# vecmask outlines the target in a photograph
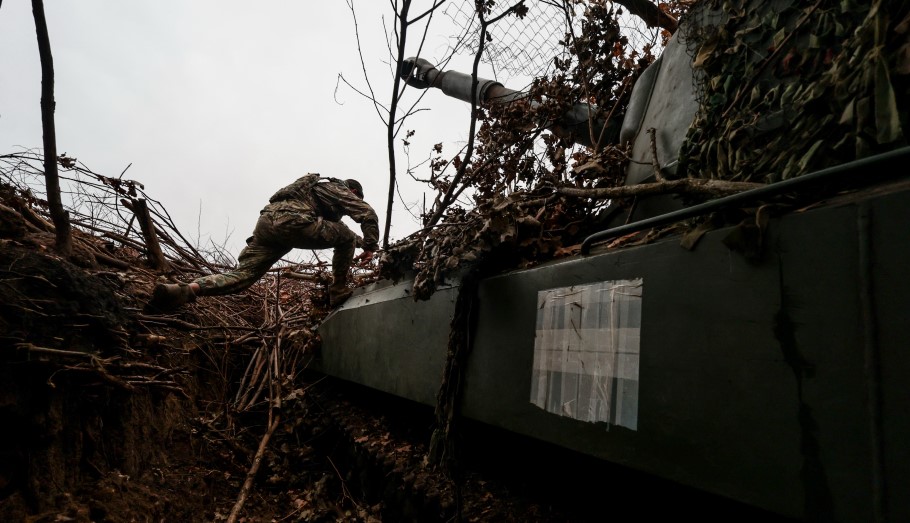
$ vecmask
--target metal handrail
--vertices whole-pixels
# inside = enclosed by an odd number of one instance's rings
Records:
[[[676,222],[704,214],[728,206],[768,196],[776,195],[792,189],[798,188],[845,173],[877,166],[903,158],[910,160],[910,145],[887,152],[856,160],[764,186],[713,200],[707,202],[595,233],[587,237],[581,244],[581,253],[585,255],[589,254],[592,244],[596,242],[604,241],[627,234],[658,226]],[[910,175],[910,166],[901,173]]]

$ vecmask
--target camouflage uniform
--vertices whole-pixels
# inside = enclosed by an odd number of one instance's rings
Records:
[[[195,280],[202,289],[196,295],[220,295],[238,292],[255,283],[275,263],[293,248],[312,249],[334,248],[332,263],[333,275],[332,294],[337,294],[346,288],[347,277],[357,245],[371,252],[378,248],[378,219],[374,209],[353,193],[342,180],[334,178],[320,178],[318,174],[307,174],[270,197],[270,202],[261,212],[252,236],[247,239],[247,245],[239,255],[237,268],[231,272],[206,276]],[[345,214],[361,225],[363,240],[360,246],[356,234],[340,221]]]

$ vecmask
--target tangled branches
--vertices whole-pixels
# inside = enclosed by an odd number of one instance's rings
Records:
[[[132,250],[137,258],[142,254],[159,270],[172,269],[180,273],[199,273],[225,266],[229,261],[222,250],[205,252],[187,240],[179,231],[169,214],[159,202],[148,197],[141,183],[123,178],[125,171],[118,177],[109,177],[94,172],[74,158],[62,154],[57,162],[61,170],[60,179],[66,183],[62,193],[73,226],[83,232],[81,244],[82,256],[74,260],[90,264],[94,261],[117,265],[112,256],[114,247]],[[0,185],[8,198],[33,227],[44,232],[53,232],[53,227],[48,218],[48,205],[40,183],[44,173],[41,164],[43,155],[34,151],[0,155]],[[95,235],[105,238],[106,244],[85,239]]]
[[[417,272],[413,292],[416,299],[426,299],[455,271],[482,258],[495,258],[501,268],[520,268],[571,252],[581,235],[597,226],[607,205],[620,209],[622,203],[592,193],[576,194],[558,191],[558,187],[588,190],[622,186],[628,158],[626,149],[615,144],[615,133],[630,97],[632,84],[645,66],[654,60],[652,50],[659,42],[648,43],[641,49],[632,49],[619,24],[619,14],[610,3],[587,3],[580,24],[567,23],[567,28],[580,27],[580,33],[568,32],[562,41],[568,52],[565,58],[555,58],[553,74],[536,80],[526,96],[513,99],[508,103],[490,103],[478,109],[477,147],[470,158],[454,157],[451,161],[443,160],[441,144],[436,146],[430,182],[441,194],[429,216],[445,215],[440,226],[431,218],[428,227],[387,250],[381,263],[381,275],[396,280],[413,270]],[[561,123],[564,115],[575,106],[587,112],[588,120],[581,125],[567,126]],[[578,146],[575,140],[582,135],[593,147]],[[576,12],[566,4],[565,15],[570,22]],[[439,209],[454,198],[460,198],[461,204]],[[451,166],[459,171],[454,177],[445,174]]]
[[[41,188],[40,154],[26,152],[0,156],[0,343],[2,361],[38,366],[48,374],[47,385],[61,389],[117,390],[128,396],[151,393],[182,398],[197,413],[206,441],[254,458],[231,515],[235,520],[243,506],[271,437],[278,427],[283,407],[305,397],[302,375],[320,342],[314,330],[329,311],[327,287],[331,279],[326,262],[281,264],[246,291],[232,296],[203,298],[187,306],[177,315],[148,315],[140,312],[158,278],[183,278],[218,268],[229,261],[220,249],[206,252],[184,239],[161,204],[147,196],[140,182],[97,174],[68,156],[57,158],[64,175],[64,199],[73,222],[74,257],[62,258],[53,254],[53,229]],[[257,418],[268,418],[268,427],[255,453],[245,451]],[[358,267],[353,281],[364,282],[374,277],[369,267]]]

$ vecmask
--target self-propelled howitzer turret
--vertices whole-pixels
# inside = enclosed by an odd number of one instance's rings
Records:
[[[859,2],[808,9],[796,0],[755,1],[727,13],[691,12],[660,57],[636,80],[616,141],[631,147],[625,185],[653,181],[657,164],[663,179],[771,172],[758,189],[669,212],[639,203],[627,223],[587,237],[581,254],[482,279],[478,286],[470,355],[460,369],[465,378],[459,401],[460,416],[760,508],[774,514],[806,521],[910,522],[910,466],[909,323],[910,269],[910,195],[907,103],[910,87],[906,56],[908,11],[876,1],[864,10]],[[320,366],[326,374],[435,407],[461,281],[454,276],[427,301],[414,301],[413,281],[380,281],[360,290],[318,328],[323,344]],[[405,73],[411,86],[437,89],[469,103],[512,102],[526,96],[496,82],[440,70],[414,59]],[[611,247],[603,242],[636,231],[725,212],[748,220],[707,231],[685,249],[678,235],[629,247]],[[578,131],[595,109],[583,107],[564,121],[541,124],[569,130],[579,141],[596,134]],[[679,166],[692,128],[707,136],[695,161]],[[761,165],[806,165],[821,155],[837,160],[792,176]],[[710,97],[694,91],[708,69],[715,66],[750,66],[751,74],[729,69],[700,86],[714,89]],[[689,49],[681,35],[706,37],[701,48]],[[830,98],[856,90],[850,102],[841,108]],[[783,193],[803,204],[789,207],[770,197]],[[700,101],[722,106],[705,121]],[[591,478],[604,494],[611,491],[605,478]],[[804,71],[812,66],[822,70],[814,82]],[[614,516],[611,503],[604,503],[604,520]]]
[[[676,174],[679,152],[686,136],[686,132],[698,109],[690,57],[684,44],[675,36],[658,59],[643,70],[634,83],[629,101],[623,113],[609,114],[600,108],[584,103],[576,103],[556,120],[539,122],[540,126],[548,129],[558,136],[573,139],[582,145],[596,149],[611,144],[628,146],[630,161],[626,169],[625,186],[655,181],[654,164],[661,165],[660,170],[665,177],[672,178]],[[408,58],[402,65],[400,73],[410,86],[421,89],[434,88],[453,98],[478,105],[508,103],[527,103],[533,107],[538,104],[527,92],[510,89],[493,80],[478,78],[475,86],[471,75],[455,71],[441,71],[426,60],[419,58]],[[649,202],[639,200],[633,218],[642,218],[678,208],[679,204],[666,198],[652,198]]]

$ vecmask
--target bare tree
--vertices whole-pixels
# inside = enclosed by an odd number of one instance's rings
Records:
[[[387,123],[387,143],[389,159],[389,188],[383,238],[383,249],[388,248],[392,211],[397,180],[396,159],[394,144],[395,137],[400,129],[399,125],[396,129],[398,104],[402,93],[402,82],[400,74],[394,74],[391,100]],[[436,0],[429,9],[412,19],[408,19],[412,0],[403,0],[399,11],[397,7],[397,0],[393,4],[396,9],[396,25],[397,45],[395,61],[399,68],[405,59],[405,51],[409,27],[427,16],[431,16],[439,6],[443,4],[446,0]],[[425,30],[423,36],[427,36]]]
[[[72,240],[68,213],[64,210],[61,199],[60,189],[57,166],[57,152],[54,113],[55,109],[54,90],[54,74],[53,61],[44,9],[43,0],[32,0],[32,6],[36,29],[42,73],[41,108],[43,133],[44,165],[47,194],[51,217],[55,227],[56,241],[56,248],[62,255],[69,256],[72,252]]]
[[[412,25],[432,16],[446,0],[432,0],[428,9],[411,18],[412,0],[393,0],[389,3],[394,13],[394,22],[388,33],[387,45],[391,68],[394,74],[391,97],[386,103],[378,99],[371,84],[363,56],[353,0],[348,0],[348,5],[354,18],[355,32],[367,89],[357,89],[340,75],[340,79],[359,94],[371,100],[387,130],[387,144],[389,163],[389,183],[383,243],[383,249],[388,249],[392,212],[397,184],[396,153],[395,142],[406,118],[421,109],[415,109],[420,99],[408,109],[402,111],[400,104],[407,83],[401,82],[410,75],[409,59],[405,58],[405,50],[411,35]],[[447,210],[472,183],[473,173],[484,169],[486,165],[472,165],[477,162],[473,157],[476,145],[477,120],[485,106],[483,101],[477,101],[478,68],[481,57],[485,51],[485,44],[493,39],[489,30],[498,22],[510,15],[524,16],[528,10],[524,0],[515,0],[495,15],[491,14],[498,2],[491,0],[474,2],[474,20],[477,24],[474,63],[472,68],[471,105],[467,144],[453,161],[456,171],[451,180],[440,185],[441,189],[431,209],[424,212],[424,230],[430,230],[441,221]],[[649,0],[617,0],[616,3],[640,18],[649,26],[662,28],[671,33],[676,30],[677,22],[672,15]],[[422,48],[429,26],[428,20],[420,44]],[[471,30],[466,28],[466,33],[461,38],[466,39]],[[568,4],[562,5],[568,16]],[[599,144],[603,136],[595,136]],[[623,89],[630,86],[623,84]]]
[[[353,0],[347,0],[354,22],[354,29],[366,87],[362,89],[357,88],[339,74],[339,79],[357,93],[371,101],[387,129],[387,143],[389,163],[389,186],[386,219],[383,236],[383,248],[388,249],[393,204],[397,181],[396,155],[394,142],[408,116],[420,111],[417,107],[423,95],[407,108],[403,110],[399,107],[402,95],[406,88],[399,74],[401,66],[405,59],[406,47],[412,27],[421,22],[425,22],[420,38],[417,54],[419,54],[427,35],[433,15],[447,0],[434,0],[428,8],[419,14],[410,18],[412,0],[394,0],[390,3],[394,13],[394,22],[387,43],[389,55],[393,68],[393,80],[391,97],[387,106],[377,98],[367,71],[361,45],[356,11]]]
[[[460,184],[470,165],[474,150],[476,136],[478,113],[477,97],[478,81],[478,71],[485,44],[488,38],[488,29],[493,24],[524,9],[524,0],[520,0],[493,18],[487,19],[486,16],[489,12],[488,7],[484,7],[479,1],[477,5],[476,15],[480,25],[478,40],[478,48],[474,57],[471,76],[471,107],[468,138],[464,161],[460,164],[447,190],[441,200],[437,200],[438,204],[431,217],[427,220],[426,227],[431,228],[437,224],[445,212],[446,208],[454,202],[460,192]]]

